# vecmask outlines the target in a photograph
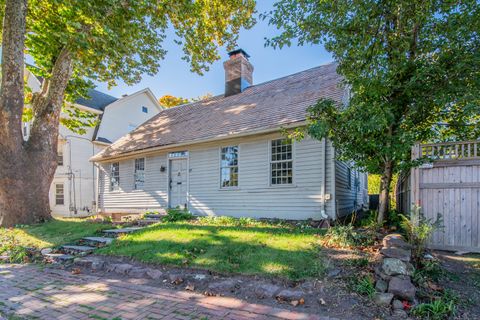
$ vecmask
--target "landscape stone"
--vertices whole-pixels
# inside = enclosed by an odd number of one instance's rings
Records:
[[[261,299],[274,297],[276,293],[280,290],[280,287],[272,284],[261,284],[263,285],[256,286],[254,290],[254,292],[257,298]]]
[[[93,261],[89,259],[81,258],[75,258],[74,261],[74,265],[80,267],[91,268]]]
[[[41,254],[44,256],[48,254],[52,253],[53,249],[51,248],[45,248],[41,250]]]
[[[392,316],[396,318],[404,319],[408,318],[408,316],[407,312],[401,309],[397,309],[393,311]]]
[[[393,277],[388,275],[387,275],[382,271],[382,267],[380,266],[376,266],[375,269],[375,273],[377,277],[387,282]]]
[[[388,283],[385,281],[381,279],[378,279],[376,282],[375,288],[377,292],[386,292],[388,288]]]
[[[161,278],[163,274],[160,270],[152,269],[147,269],[146,272],[147,276],[152,279],[155,280],[157,280]]]
[[[110,267],[111,270],[119,274],[127,275],[126,274],[134,267],[132,265],[128,264],[112,264]]]
[[[389,306],[394,296],[392,293],[390,293],[377,292],[374,297],[374,301],[377,305],[382,306]]]
[[[226,280],[218,282],[214,282],[209,284],[207,290],[209,294],[211,294],[218,295],[223,293],[224,292],[234,292],[236,288],[237,284],[236,281],[232,280],[228,279],[230,280]]]
[[[395,258],[405,262],[409,262],[411,259],[411,250],[398,247],[385,247],[380,250],[380,253],[386,257],[391,258]]]
[[[410,275],[411,271],[404,262],[398,259],[394,258],[384,258],[383,261],[382,267],[382,271],[387,275],[393,276],[398,275]]]
[[[105,237],[84,237],[82,240],[85,242],[94,244],[95,245],[109,245],[114,240],[113,238]]]
[[[297,301],[303,298],[304,294],[302,291],[298,290],[285,289],[281,291],[276,295],[276,298],[281,301],[285,301],[289,302],[293,301]]]
[[[411,245],[407,243],[404,239],[402,235],[398,234],[390,234],[384,237],[382,242],[384,247],[390,248],[394,247],[398,248],[411,249]]]
[[[405,299],[411,301],[413,301],[415,297],[416,289],[414,285],[412,283],[409,277],[394,277],[390,280],[388,288],[388,292],[394,294],[394,296],[399,298],[401,299]]]
[[[90,253],[94,251],[95,249],[95,247],[88,246],[74,245],[64,245],[63,247],[62,245],[62,250],[68,253],[74,254],[77,253]]]
[[[128,272],[129,276],[136,278],[141,278],[145,277],[146,273],[147,270],[143,268],[133,268]]]
[[[395,310],[401,309],[402,311],[404,308],[403,303],[399,300],[398,299],[394,299],[392,303],[392,308]]]
[[[202,280],[206,279],[207,276],[203,274],[196,274],[194,277],[195,280]]]
[[[333,269],[328,272],[327,277],[330,278],[334,278],[340,275],[341,271],[341,269],[337,268],[335,269]]]
[[[171,283],[177,285],[183,283],[184,280],[183,279],[180,275],[176,274],[171,274],[170,276],[169,274],[169,279]]]

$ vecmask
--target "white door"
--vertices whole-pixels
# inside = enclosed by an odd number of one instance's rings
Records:
[[[169,185],[170,183],[169,192],[169,199],[170,207],[173,208],[179,207],[182,208],[186,208],[187,198],[187,159],[176,159],[174,160],[170,160],[170,176]]]

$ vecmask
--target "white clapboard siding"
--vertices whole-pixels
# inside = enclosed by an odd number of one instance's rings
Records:
[[[323,143],[309,138],[294,143],[294,184],[287,186],[270,186],[270,140],[282,137],[280,134],[269,134],[232,139],[216,142],[199,144],[152,153],[146,156],[145,190],[133,190],[134,159],[120,160],[120,191],[110,191],[109,171],[110,163],[99,164],[100,170],[105,172],[100,175],[100,187],[99,206],[103,212],[126,212],[152,210],[168,207],[168,170],[160,173],[160,167],[168,165],[167,156],[168,152],[184,150],[189,152],[189,161],[188,196],[189,208],[193,213],[201,215],[227,215],[242,217],[296,219],[320,219],[323,201],[321,192],[324,179],[326,179],[326,192],[332,196],[326,203],[326,214],[333,218],[335,217],[334,194],[334,154],[331,144],[328,144],[326,157],[327,169],[326,178],[323,161]],[[239,188],[225,189],[220,188],[220,147],[239,145]]]

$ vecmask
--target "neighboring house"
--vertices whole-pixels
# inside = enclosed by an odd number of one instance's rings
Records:
[[[99,121],[96,127],[86,128],[86,134],[75,133],[61,125],[59,129],[58,156],[58,165],[50,191],[50,203],[53,216],[72,217],[90,215],[96,213],[97,185],[97,171],[93,163],[89,161],[92,156],[109,146],[115,140],[133,130],[140,124],[157,114],[163,109],[158,103],[157,99],[149,89],[145,89],[130,95],[126,95],[121,98],[116,98],[93,89],[88,91],[89,99],[78,99],[73,105],[84,112],[88,112],[98,116]],[[41,85],[38,79],[27,72],[27,82],[32,91],[38,91]],[[24,123],[24,137],[28,138],[30,123]],[[65,113],[61,117],[68,117]]]
[[[282,133],[282,128],[295,128],[305,124],[306,109],[320,98],[332,98],[340,104],[348,97],[340,85],[342,79],[336,72],[336,64],[329,64],[257,85],[252,85],[253,66],[248,60],[248,56],[242,49],[229,53],[230,59],[224,63],[226,79],[224,94],[204,100],[164,110],[157,115],[92,158],[99,166],[99,212],[108,214],[142,212],[170,207],[186,208],[196,215],[227,215],[239,217],[298,219],[334,219],[365,207],[367,203],[367,176],[348,165],[335,159],[335,150],[330,142],[309,138],[299,141],[289,141]]]

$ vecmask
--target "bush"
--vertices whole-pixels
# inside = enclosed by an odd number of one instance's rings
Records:
[[[198,218],[198,223],[201,224],[219,226],[235,226],[239,227],[254,226],[260,226],[268,224],[254,219],[245,217],[237,218],[226,216],[206,216]]]
[[[187,210],[184,210],[177,208],[173,209],[168,209],[167,211],[167,215],[165,215],[162,219],[163,221],[168,222],[175,222],[180,221],[191,220],[195,217]]]
[[[416,306],[412,309],[412,314],[419,317],[434,320],[438,320],[447,319],[455,314],[456,309],[455,304],[453,300],[439,299],[429,303],[423,303]]]
[[[345,225],[341,225],[339,224],[329,228],[326,233],[323,239],[322,244],[329,247],[334,247],[347,248],[359,246],[367,246],[371,245],[375,242],[376,234],[375,229],[368,228],[360,229],[356,229],[352,223]]]
[[[0,255],[5,255],[9,258],[4,262],[13,263],[24,263],[29,261],[29,252],[25,247],[21,246],[13,234],[9,233],[9,229],[0,229]]]
[[[400,215],[401,219],[401,228],[405,231],[407,239],[412,246],[412,256],[414,260],[418,263],[423,257],[427,240],[429,239],[432,234],[443,226],[443,221],[441,216],[438,217],[436,221],[434,221],[431,219],[426,219],[422,213],[420,207],[414,207],[412,210],[411,217],[409,218],[403,215]]]
[[[374,296],[376,290],[375,289],[375,281],[372,275],[368,274],[370,275],[357,276],[353,276],[350,278],[349,285],[350,289],[358,294],[367,296],[371,298]]]

